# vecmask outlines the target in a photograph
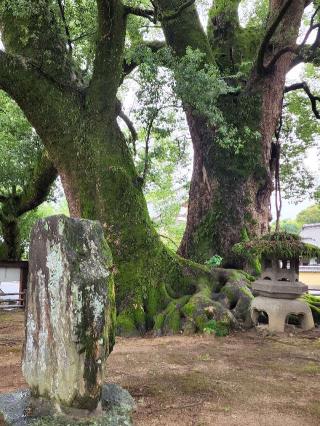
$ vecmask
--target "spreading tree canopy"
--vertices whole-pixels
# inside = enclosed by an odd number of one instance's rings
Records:
[[[238,7],[241,1],[215,1],[210,10],[207,33],[202,28],[194,0],[159,0],[148,4],[115,0],[20,0],[16,2],[0,0],[0,23],[4,49],[0,53],[0,88],[16,101],[39,136],[62,181],[71,215],[100,220],[113,253],[117,290],[118,330],[129,334],[154,327],[158,332],[203,329],[207,320],[213,317],[232,322],[226,309],[244,302],[246,281],[243,275],[225,271],[215,272],[177,256],[163,245],[150,220],[143,192],[149,165],[148,154],[141,170],[137,168],[133,158],[135,133],[118,97],[125,79],[138,67],[151,79],[154,67],[169,69],[173,79],[172,89],[185,112],[194,148],[194,168],[190,191],[188,224],[179,253],[197,260],[204,260],[217,253],[223,255],[229,264],[235,264],[229,249],[245,233],[260,235],[268,230],[269,204],[278,155],[273,138],[281,112],[286,72],[302,58],[314,56],[311,47],[304,42],[298,47],[296,41],[304,10],[311,2],[303,0],[271,0],[267,8],[262,1],[259,13],[245,28],[239,25]],[[148,136],[159,109],[148,108],[146,116],[146,155]],[[226,287],[225,307],[212,299],[214,295]],[[152,25],[162,27],[164,40],[152,39]],[[127,125],[131,135],[126,138],[118,123],[118,117]],[[150,103],[158,102],[157,98],[149,98]],[[151,54],[157,55],[155,61],[150,59]],[[239,308],[234,314],[246,311]]]

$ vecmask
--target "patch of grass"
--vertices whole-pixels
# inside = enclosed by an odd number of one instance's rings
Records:
[[[204,353],[206,354],[200,354],[197,358],[197,360],[202,361],[211,361],[212,359],[208,353]]]
[[[229,326],[229,324],[225,321],[217,321],[213,319],[208,321],[205,325],[203,329],[204,333],[209,334],[213,334],[218,337],[224,337],[228,335],[230,331]]]
[[[303,373],[312,374],[320,374],[320,364],[315,363],[312,362],[305,365],[299,370]]]

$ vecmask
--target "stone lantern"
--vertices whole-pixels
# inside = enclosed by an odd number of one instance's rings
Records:
[[[267,314],[268,318],[268,330],[275,332],[283,332],[289,315],[295,315],[299,320],[300,327],[304,330],[308,330],[314,328],[314,323],[311,310],[307,303],[298,298],[308,291],[308,286],[299,281],[299,258],[319,256],[319,248],[303,243],[299,237],[295,235],[283,232],[269,234],[259,239],[254,240],[241,244],[241,249],[242,253],[246,253],[247,257],[252,256],[259,256],[261,260],[261,275],[252,285],[254,297],[251,304],[251,318],[256,326],[261,313]]]

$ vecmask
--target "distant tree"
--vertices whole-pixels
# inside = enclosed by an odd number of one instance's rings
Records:
[[[51,188],[57,176],[57,172],[42,146],[38,137],[16,104],[2,92],[0,92],[0,239],[2,240],[0,252],[0,257],[5,259],[16,260],[21,258],[23,254],[23,246],[20,231],[20,226],[25,214],[39,206],[48,196]]]
[[[302,224],[301,224],[294,219],[285,219],[280,221],[280,230],[295,234],[299,234],[301,230]],[[271,229],[274,230],[275,230],[276,223],[274,221],[271,225]]]
[[[299,224],[303,224],[320,223],[320,205],[314,205],[307,208],[302,211],[297,215],[296,220]]]

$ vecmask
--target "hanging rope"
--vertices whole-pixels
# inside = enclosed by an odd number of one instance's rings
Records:
[[[282,108],[281,104],[281,114],[279,120],[278,126],[275,132],[275,139],[276,137],[275,146],[275,155],[274,159],[275,163],[275,196],[276,218],[276,232],[280,232],[280,221],[282,206],[281,186],[280,181],[280,157],[281,147],[280,138],[283,121]],[[283,105],[283,99],[282,102]]]

